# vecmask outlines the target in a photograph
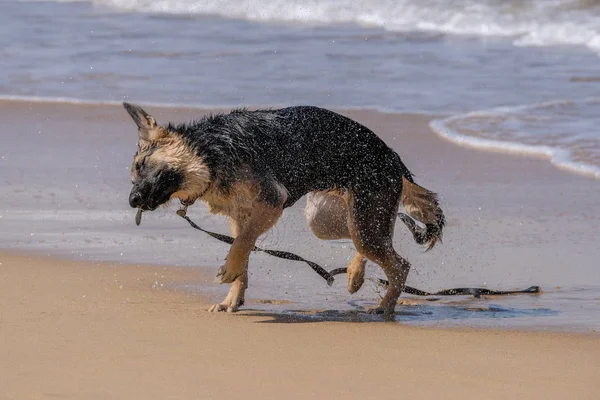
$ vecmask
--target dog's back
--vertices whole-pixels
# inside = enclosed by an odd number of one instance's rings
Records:
[[[287,208],[308,192],[331,189],[346,189],[375,192],[384,187],[396,186],[400,190],[403,176],[412,181],[411,174],[401,161],[399,156],[368,128],[337,113],[313,106],[298,106],[274,110],[262,110],[256,111],[238,110],[220,117],[227,119],[229,124],[237,124],[245,137],[246,146],[253,149],[245,163],[250,164],[256,171],[266,170],[288,190]]]

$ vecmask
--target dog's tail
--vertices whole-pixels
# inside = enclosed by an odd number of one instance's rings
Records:
[[[403,183],[401,197],[401,201],[407,214],[400,213],[399,217],[407,226],[412,233],[416,242],[427,246],[427,250],[433,248],[436,243],[442,239],[443,229],[445,225],[445,217],[442,210],[439,205],[437,194],[430,191],[412,182],[412,179],[403,176]],[[425,229],[417,226],[413,218],[425,225]]]

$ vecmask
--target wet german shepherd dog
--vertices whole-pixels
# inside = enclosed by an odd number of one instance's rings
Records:
[[[248,286],[248,259],[257,238],[274,226],[285,208],[290,207],[303,196],[307,195],[306,217],[314,234],[321,239],[352,239],[357,252],[348,268],[348,291],[354,294],[364,283],[365,266],[367,258],[381,267],[390,283],[380,304],[368,312],[392,314],[405,284],[411,264],[394,251],[392,243],[398,208],[401,202],[408,216],[402,218],[412,232],[416,242],[431,248],[441,239],[445,218],[434,193],[416,184],[411,174],[398,155],[368,128],[348,118],[328,110],[311,106],[299,106],[280,109],[251,111],[239,108],[227,114],[211,115],[189,123],[158,125],[154,118],[138,106],[124,103],[125,108],[138,126],[139,140],[131,171],[133,186],[129,199],[130,206],[144,211],[153,210],[174,198],[187,205],[199,199],[207,204],[211,212],[228,215],[234,240],[224,265],[220,267],[217,276],[221,283],[231,283],[230,291],[222,303],[214,305],[208,310],[235,312],[244,302],[245,291]],[[422,223],[424,227],[418,226],[412,218]]]

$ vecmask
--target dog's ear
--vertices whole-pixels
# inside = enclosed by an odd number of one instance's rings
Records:
[[[155,119],[140,107],[136,105],[124,102],[123,105],[138,127],[139,136],[140,140],[150,141],[156,139],[164,133],[164,130],[158,126]]]

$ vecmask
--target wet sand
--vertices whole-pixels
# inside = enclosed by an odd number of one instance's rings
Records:
[[[213,314],[204,311],[209,302],[204,297],[170,289],[174,284],[213,278],[194,268],[112,265],[69,261],[3,252],[0,256],[0,399],[36,399],[65,398],[90,399],[290,398],[435,398],[460,399],[478,397],[489,399],[524,398],[555,399],[597,399],[600,392],[600,338],[596,335],[541,333],[514,331],[415,328],[396,323],[343,321],[316,320],[247,310],[237,315]]]

